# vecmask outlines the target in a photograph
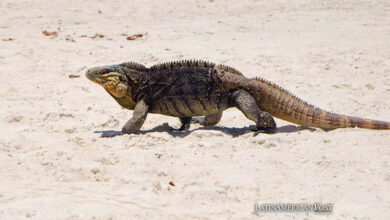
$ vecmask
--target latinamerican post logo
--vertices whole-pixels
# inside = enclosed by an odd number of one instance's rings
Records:
[[[302,203],[298,204],[290,203],[265,203],[255,202],[254,205],[254,211],[258,213],[275,212],[305,212],[326,213],[332,213],[333,208],[333,204],[328,203],[328,204],[315,203],[311,204]]]

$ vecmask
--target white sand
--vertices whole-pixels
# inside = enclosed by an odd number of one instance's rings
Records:
[[[85,68],[133,60],[149,66],[157,63],[180,59],[204,59],[236,67],[247,76],[260,76],[275,82],[311,103],[334,112],[383,120],[390,120],[390,3],[386,1],[271,1],[184,1],[59,1],[0,0],[0,9],[0,120],[0,219],[151,219],[155,218],[176,219],[390,219],[390,132],[359,129],[341,129],[328,132],[301,130],[290,123],[278,119],[279,132],[273,135],[261,134],[255,137],[250,133],[242,134],[251,123],[236,109],[227,110],[217,127],[205,129],[198,125],[192,125],[190,134],[172,135],[164,131],[164,122],[178,128],[178,119],[159,115],[149,115],[140,134],[104,139],[93,131],[119,129],[131,117],[132,112],[124,110],[100,87],[84,78]],[[312,213],[279,213],[253,214],[253,201],[269,202],[314,203],[334,203],[334,213],[329,216]],[[142,38],[130,42],[122,35],[145,34]],[[43,30],[59,32],[57,37],[42,35]],[[69,74],[80,74],[80,78],[68,78]],[[105,36],[91,39],[97,33]],[[169,186],[171,180],[176,186]]]

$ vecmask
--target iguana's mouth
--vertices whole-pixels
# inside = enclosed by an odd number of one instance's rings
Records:
[[[90,80],[100,85],[105,82],[104,81],[104,80],[99,77],[100,76],[95,74],[95,73],[89,71],[86,73],[86,77]]]
[[[117,72],[108,72],[107,74],[107,70],[93,69],[89,69],[86,74],[86,77],[92,81],[105,88],[108,92],[114,96],[119,98],[124,96],[126,93],[128,87],[126,81],[127,83],[127,80],[125,76],[121,73]]]

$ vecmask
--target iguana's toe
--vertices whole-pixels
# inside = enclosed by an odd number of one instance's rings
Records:
[[[189,130],[190,126],[190,123],[185,124],[181,125],[181,126],[178,130],[182,131],[186,131]]]
[[[252,128],[252,126],[248,129],[254,132],[253,136],[256,136],[261,133],[270,134],[276,133],[276,130],[278,129],[274,128],[260,128],[253,126]]]
[[[171,126],[170,130],[173,131],[188,131],[190,127],[190,124],[182,124],[180,128],[176,129],[177,128],[172,128]]]

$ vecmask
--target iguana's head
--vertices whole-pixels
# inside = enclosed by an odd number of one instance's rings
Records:
[[[126,76],[118,65],[109,65],[111,66],[106,66],[96,67],[88,69],[86,73],[86,77],[92,81],[100,85],[106,89],[109,93],[116,97],[120,98],[126,95],[126,92],[128,88],[128,83],[127,78]]]

